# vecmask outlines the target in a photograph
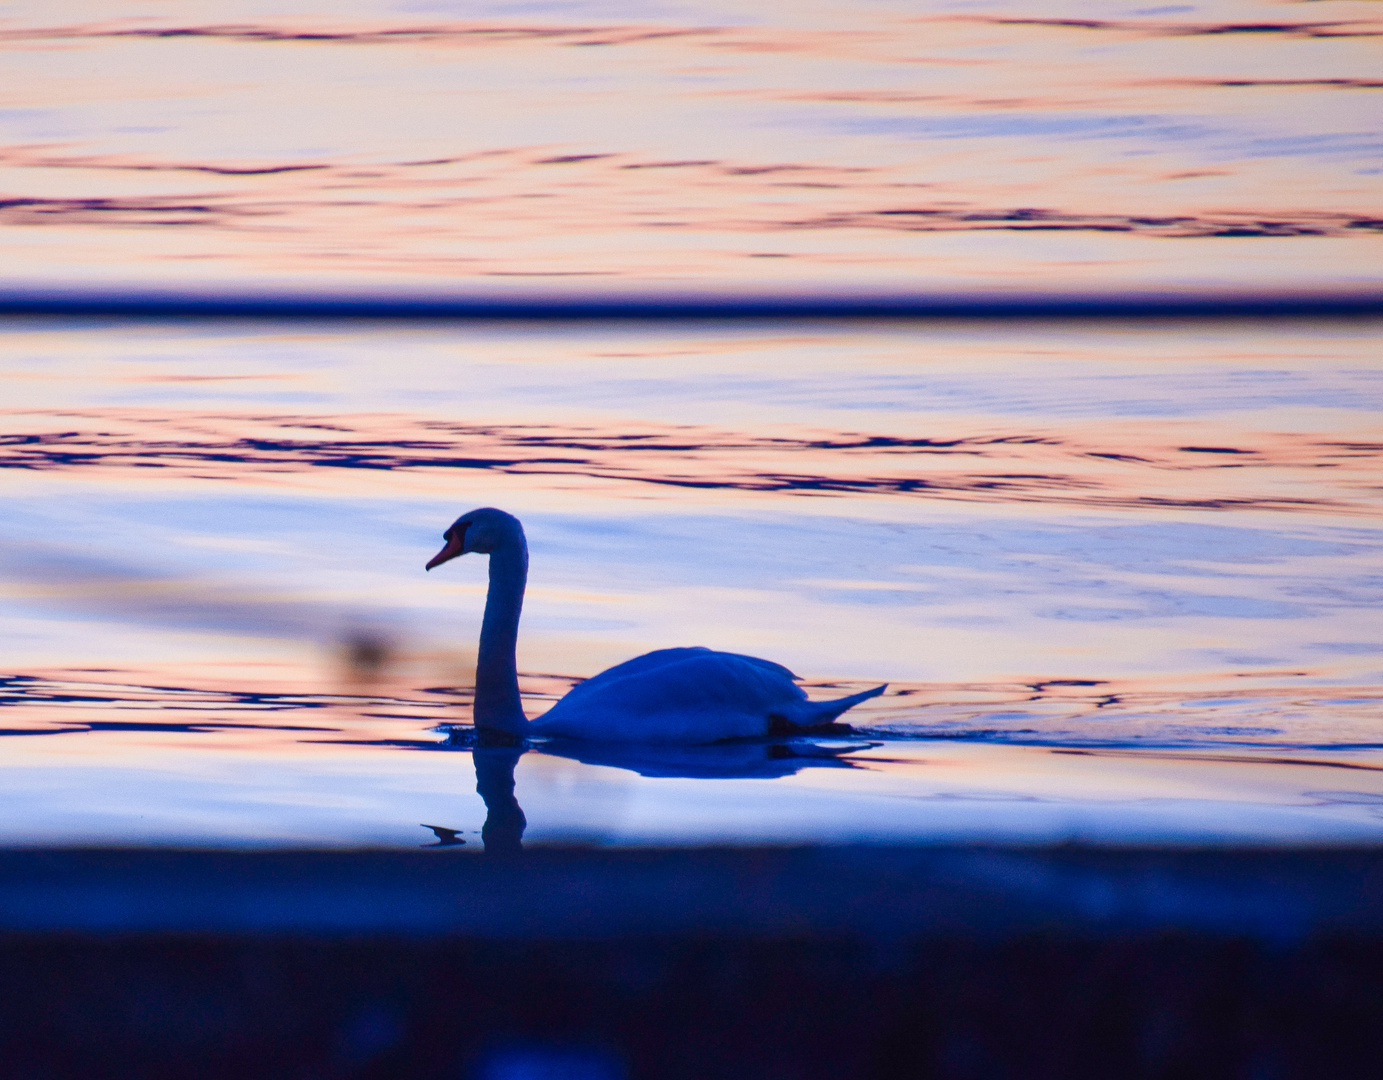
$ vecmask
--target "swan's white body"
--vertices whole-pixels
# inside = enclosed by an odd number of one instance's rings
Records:
[[[527,570],[527,545],[518,519],[502,511],[486,508],[461,516],[445,534],[447,545],[428,565],[428,569],[473,550],[490,554],[490,579],[477,664],[475,711],[476,728],[520,738],[530,734],[626,743],[693,744],[782,733],[825,726],[855,704],[884,692],[884,686],[832,701],[810,702],[789,670],[771,661],[698,647],[659,650],[628,660],[576,686],[544,715],[530,723],[523,714],[518,690],[515,651]]]
[[[531,723],[533,733],[620,742],[701,743],[823,726],[858,702],[882,692],[882,687],[846,698],[823,702],[810,702],[788,669],[766,660],[699,647],[658,650],[624,662],[574,687],[548,712]]]

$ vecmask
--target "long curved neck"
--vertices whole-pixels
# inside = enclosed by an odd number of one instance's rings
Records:
[[[528,557],[525,543],[521,536],[514,541],[495,548],[489,556],[489,585],[478,651],[474,705],[474,721],[477,728],[501,731],[513,736],[521,736],[527,733],[528,722],[523,712],[517,679],[516,652],[517,636],[526,582]]]

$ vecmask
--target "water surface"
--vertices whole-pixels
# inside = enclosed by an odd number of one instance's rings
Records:
[[[1139,842],[1374,842],[1380,835],[1380,372],[1377,327],[1368,323],[732,323],[539,325],[12,319],[0,326],[0,464],[6,485],[0,556],[6,843],[415,844],[452,833],[475,849],[489,790],[496,839],[515,839],[510,769],[532,840],[675,843],[897,839]],[[476,297],[857,296],[1356,294],[1378,284],[1377,4],[1227,0],[1156,6],[991,0],[811,4],[243,0],[0,3],[0,46],[9,74],[0,105],[0,295],[78,289]],[[649,648],[699,643],[785,662],[823,697],[888,680],[891,692],[852,713],[855,735],[659,753],[544,744],[506,760],[467,745],[468,686],[485,580],[480,559],[421,573],[446,523],[484,503],[522,516],[535,557],[519,658],[532,715],[580,678]]]
[[[7,393],[0,447],[7,496],[0,562],[6,844],[413,845],[432,841],[434,824],[477,846],[487,807],[475,790],[478,765],[501,809],[510,768],[531,841],[647,843],[957,840],[1228,843],[1372,843],[1383,837],[1379,415],[1383,394],[1376,327],[1368,323],[1065,323],[341,324],[28,319],[6,322],[0,348]],[[889,681],[891,692],[849,713],[854,734],[661,751],[544,743],[506,759],[467,745],[469,681],[486,580],[481,558],[421,571],[457,513],[490,503],[521,516],[534,557],[518,658],[530,716],[580,678],[649,648],[696,644],[763,655],[792,667],[818,697]]]
[[[1378,284],[1377,39],[1383,28],[1376,5],[1365,0],[1217,0],[1167,5],[1046,0],[858,0],[809,4],[466,0],[182,0],[72,0],[40,4],[0,3],[0,49],[9,75],[0,105],[0,221],[8,229],[0,285],[437,290],[475,293],[721,291],[921,292],[1355,289]]]

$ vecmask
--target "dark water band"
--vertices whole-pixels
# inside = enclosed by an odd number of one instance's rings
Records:
[[[737,292],[725,291],[572,293],[504,293],[241,291],[120,290],[0,287],[0,315],[271,318],[511,320],[848,319],[1292,318],[1383,317],[1383,291],[1288,292],[1284,291],[1147,291],[1112,293],[919,293]]]

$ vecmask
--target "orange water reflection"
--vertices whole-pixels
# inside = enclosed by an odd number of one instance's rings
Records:
[[[518,762],[518,793],[534,839],[680,842],[876,838],[1374,842],[1380,831],[1377,592],[1381,386],[1372,323],[1246,324],[453,325],[30,320],[8,323],[0,347],[8,395],[1,420],[0,629],[7,646],[0,725],[14,807],[4,842],[420,843],[419,822],[476,833],[484,820],[468,750],[446,733],[465,724],[485,573],[477,559],[422,573],[442,528],[468,506],[500,504],[525,519],[534,556],[519,657],[529,715],[537,715],[579,678],[651,648],[697,643],[770,657],[801,673],[823,698],[888,680],[891,692],[850,714],[860,733],[819,751],[761,744],[654,761],[588,748],[535,747]]]
[[[1376,279],[1370,92],[1378,87],[1372,45],[1381,30],[1374,5],[1354,0],[1290,9],[1260,0],[1230,0],[1095,19],[1086,4],[1046,5],[1040,17],[997,1],[955,12],[944,5],[826,4],[803,9],[765,2],[669,11],[656,6],[515,15],[506,5],[468,5],[466,17],[404,13],[368,0],[332,9],[241,0],[153,14],[138,5],[80,2],[0,21],[0,44],[12,75],[0,148],[1,218],[12,227],[11,281],[307,282],[322,287],[395,283],[525,291],[557,285],[645,290],[680,285],[930,289],[1335,286]]]
[[[341,415],[185,415],[163,410],[101,410],[11,418],[12,430],[0,438],[0,468],[132,477],[152,468],[172,477],[203,480],[289,477],[335,469],[390,474],[482,469],[550,485],[568,477],[624,484],[808,495],[859,494],[1009,503],[1030,502],[1082,508],[1219,509],[1322,512],[1375,517],[1382,508],[1376,481],[1383,448],[1362,425],[1356,438],[1323,438],[1296,432],[1220,432],[1245,445],[1170,445],[1193,432],[1160,422],[1123,421],[1116,431],[1102,425],[1069,425],[1058,431],[1042,426],[1006,433],[960,434],[953,421],[946,436],[823,431],[783,425],[738,432],[684,424],[672,426],[646,422],[614,433],[592,426],[464,424],[397,416]]]
[[[882,701],[854,735],[712,747],[620,747],[544,741],[499,763],[515,775],[529,841],[620,843],[791,842],[856,840],[1166,843],[1377,843],[1383,840],[1383,748],[1275,746],[1261,728],[1207,728],[1208,714],[1226,720],[1225,702],[1117,686],[1089,687],[917,687]],[[446,689],[344,694],[133,684],[118,673],[54,673],[8,680],[0,697],[13,811],[0,828],[0,843],[114,844],[173,842],[233,846],[283,844],[425,846],[438,827],[451,837],[448,846],[477,848],[482,824],[495,812],[477,797],[470,749],[446,734],[447,718],[464,712],[465,694]],[[1273,694],[1247,694],[1241,703],[1271,719],[1284,706],[1323,710],[1335,740],[1355,725],[1370,732],[1381,700],[1375,692],[1354,698],[1273,700]],[[526,675],[529,711],[539,711],[568,681]],[[1124,703],[1123,719],[1104,714],[1090,727],[1091,709]],[[1025,709],[1024,729],[992,727],[1013,721],[1014,709]],[[969,711],[969,730],[956,726],[961,710]]]

